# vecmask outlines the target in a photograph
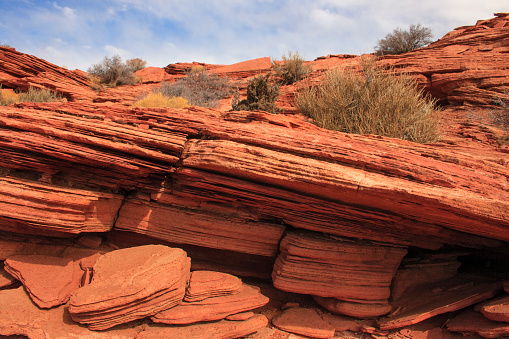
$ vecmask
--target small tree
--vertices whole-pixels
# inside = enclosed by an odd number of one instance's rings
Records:
[[[133,74],[137,67],[144,66],[145,62],[140,59],[132,59],[124,63],[119,55],[116,55],[110,58],[106,56],[102,62],[93,65],[86,71],[90,74],[100,79],[101,83],[107,84],[113,87],[119,85],[129,85],[135,83],[135,78]]]
[[[134,58],[132,59],[126,60],[126,66],[130,68],[132,72],[135,72],[142,69],[146,67],[147,62],[139,58]]]
[[[420,23],[416,25],[411,25],[408,31],[397,28],[392,32],[386,35],[385,38],[378,40],[377,44],[375,47],[376,54],[380,55],[391,54],[399,54],[427,46],[432,42],[432,32],[430,28],[421,26]]]

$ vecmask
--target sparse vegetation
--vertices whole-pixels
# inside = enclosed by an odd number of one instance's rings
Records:
[[[423,143],[437,141],[440,135],[439,122],[439,110],[436,106],[436,102],[424,94],[415,81],[406,75],[397,74],[392,70],[385,70],[375,64],[374,60],[363,60],[361,73],[337,68],[327,71],[323,84],[306,88],[298,93],[296,99],[299,108],[306,115],[314,119],[317,125],[324,128],[350,133],[365,134],[374,134],[398,138]]]
[[[287,85],[292,84],[304,78],[308,73],[312,71],[312,67],[306,64],[304,60],[300,56],[297,51],[296,53],[288,52],[288,56],[284,55],[282,57],[282,62],[272,60],[272,68],[277,78],[279,83],[283,85]]]
[[[4,43],[0,43],[0,47],[12,47],[9,45]]]
[[[47,89],[43,89],[32,87],[30,87],[28,91],[24,92],[16,93],[8,91],[0,91],[0,106],[10,105],[17,102],[45,102],[60,101],[64,98],[62,95],[54,91]]]
[[[509,133],[509,92],[505,92],[505,98],[500,98],[494,102],[497,104],[498,108],[491,111],[491,115],[493,118],[493,122]],[[509,135],[508,138],[509,140]]]
[[[142,69],[146,67],[147,62],[139,58],[134,58],[132,59],[126,60],[126,64],[129,69],[133,72],[135,72]]]
[[[182,108],[190,106],[188,102],[184,97],[171,97],[166,96],[161,93],[151,93],[146,96],[137,102],[132,106],[137,107],[157,107],[178,108]]]
[[[399,54],[427,46],[432,42],[432,32],[430,28],[418,24],[416,25],[411,25],[408,30],[403,30],[399,28],[395,29],[392,33],[387,34],[383,39],[378,40],[375,50],[376,54],[380,55],[393,54]]]
[[[268,75],[260,75],[248,81],[247,90],[247,98],[239,102],[239,96],[238,92],[235,93],[232,104],[232,110],[236,111],[241,110],[260,110],[275,113],[279,111],[275,103],[279,95],[279,87],[275,84],[271,83]]]
[[[93,65],[86,71],[93,77],[97,77],[101,83],[113,87],[120,85],[131,85],[135,83],[136,79],[133,74],[135,71],[145,67],[146,62],[138,58],[129,60],[124,63],[119,55],[116,55],[110,58],[106,56],[102,62]]]
[[[182,97],[186,99],[190,105],[206,107],[214,107],[219,100],[226,98],[230,95],[232,88],[227,78],[220,77],[215,74],[211,74],[203,68],[199,69],[192,69],[185,78],[180,79],[175,83],[169,83],[163,84],[160,88],[155,91],[160,93],[168,97]]]

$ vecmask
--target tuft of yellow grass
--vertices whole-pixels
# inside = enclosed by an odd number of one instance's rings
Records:
[[[0,106],[6,106],[20,101],[19,95],[11,91],[3,90],[0,89]]]
[[[188,102],[185,98],[181,97],[173,97],[169,98],[169,97],[162,94],[163,93],[157,92],[159,93],[151,93],[135,103],[134,103],[133,107],[149,107],[172,108],[184,108],[190,106]]]

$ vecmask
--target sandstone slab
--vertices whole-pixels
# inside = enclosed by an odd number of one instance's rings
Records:
[[[486,318],[494,321],[503,322],[509,322],[509,296],[505,295],[495,299],[488,302],[481,307],[481,312]]]
[[[94,275],[90,284],[79,289],[72,295],[69,304],[69,311],[74,321],[86,324],[91,329],[103,330],[133,320],[147,317],[174,306],[183,299],[187,282],[189,277],[190,261],[183,250],[159,245],[148,245],[114,251],[106,254],[99,258],[94,266]]]
[[[243,285],[241,279],[230,274],[212,271],[193,271],[191,275],[184,299],[185,302],[197,302],[212,297],[216,297],[237,294],[243,291]]]
[[[331,297],[347,301],[355,301],[360,300],[377,302],[389,298],[391,281],[399,264],[406,253],[406,249],[352,240],[325,237],[311,233],[299,232],[287,233],[280,246],[281,253],[275,263],[273,273],[273,280],[274,286],[285,291],[327,297]]]
[[[5,262],[5,268],[7,272],[21,281],[32,299],[40,308],[49,308],[64,304],[69,300],[71,293],[78,289],[80,286],[84,272],[79,265],[79,262],[76,262],[71,259],[40,255],[19,255],[8,258]]]
[[[201,339],[218,339],[241,338],[257,331],[267,326],[268,322],[267,318],[263,315],[256,315],[247,320],[241,321],[233,321],[223,320],[216,322],[193,324],[185,326],[160,326],[162,327],[150,326],[136,336],[136,339],[160,339],[164,338]]]
[[[509,324],[495,321],[485,318],[481,313],[470,310],[464,311],[447,323],[447,330],[455,332],[466,332],[477,333],[485,338],[498,338],[503,336],[509,334]]]
[[[135,329],[135,325],[131,326],[119,327],[115,329],[98,332],[91,331],[84,326],[74,323],[67,311],[67,306],[63,305],[49,309],[41,309],[34,304],[22,287],[14,289],[0,290],[0,305],[2,305],[2,312],[0,312],[0,336],[21,335],[34,339],[80,338],[133,339],[142,328]]]
[[[279,315],[272,319],[272,324],[278,328],[285,331],[314,338],[333,338],[335,331],[335,327],[334,327],[322,318],[321,314],[315,309],[295,307],[297,308],[290,308],[284,311]]]
[[[393,304],[394,311],[386,317],[379,320],[377,325],[383,330],[387,330],[409,326],[443,313],[460,310],[482,301],[493,297],[499,293],[502,289],[502,282],[495,282],[487,278],[472,276],[457,276],[446,281],[433,284],[414,290],[403,298]]]
[[[155,323],[176,324],[187,324],[205,321],[211,321],[223,319],[230,315],[253,310],[268,303],[269,299],[260,293],[260,288],[244,284],[242,292],[232,295],[213,297],[205,299],[201,301],[191,302],[182,302],[178,305],[156,314],[151,318]]]

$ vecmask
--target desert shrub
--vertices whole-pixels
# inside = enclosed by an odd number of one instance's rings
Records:
[[[422,143],[438,141],[440,132],[438,115],[440,110],[436,106],[436,101],[425,95],[414,80],[407,75],[397,74],[391,70],[385,70],[371,62],[362,62],[362,73],[335,68],[328,71],[322,84],[306,88],[298,93],[296,97],[297,105],[304,114],[314,119],[317,125],[324,128],[350,133],[365,134],[374,134],[399,138]]]
[[[9,45],[4,43],[0,43],[0,47],[12,47]]]
[[[119,55],[116,55],[110,58],[106,56],[102,62],[93,65],[86,71],[91,75],[99,78],[102,84],[106,84],[113,87],[120,85],[130,85],[134,84],[136,80],[133,74],[137,69],[136,68],[146,64],[142,59],[132,59],[124,63]]]
[[[495,124],[499,126],[508,132],[509,132],[509,92],[505,92],[505,97],[500,98],[495,101],[495,104],[497,104],[498,108],[490,111],[490,113]]]
[[[146,67],[147,62],[139,58],[134,58],[132,59],[126,60],[126,66],[133,72],[135,72],[142,69]]]
[[[239,95],[237,91],[235,94],[232,103],[232,110],[236,111],[241,110],[260,110],[274,113],[279,111],[275,103],[279,95],[279,88],[277,85],[270,82],[269,76],[260,75],[249,80],[247,86],[247,98],[239,102]]]
[[[399,54],[427,46],[432,42],[432,32],[430,28],[421,26],[420,24],[415,25],[411,25],[408,31],[397,28],[391,33],[387,34],[383,39],[378,40],[375,50],[376,54],[380,55],[391,54]]]
[[[184,97],[171,97],[166,96],[161,93],[151,93],[146,96],[138,101],[132,106],[137,107],[159,107],[178,108],[182,108],[190,106],[188,102]]]
[[[209,73],[203,69],[196,71],[191,71],[187,73],[186,77],[180,79],[175,83],[166,83],[162,85],[155,91],[169,97],[183,97],[192,105],[206,107],[214,107],[219,100],[226,98],[231,94],[232,87],[227,78],[219,77],[218,75]]]
[[[306,64],[304,60],[300,56],[297,51],[296,53],[288,52],[288,56],[284,55],[282,57],[282,62],[272,61],[272,69],[277,77],[279,82],[283,85],[287,85],[295,83],[303,78],[312,71],[312,67]]]

